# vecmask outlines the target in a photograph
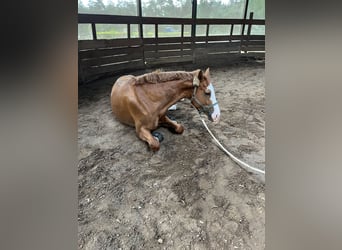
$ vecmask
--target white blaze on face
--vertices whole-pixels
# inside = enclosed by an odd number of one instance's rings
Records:
[[[214,122],[218,122],[220,118],[220,109],[216,99],[215,92],[213,85],[210,83],[208,87],[211,91],[211,96],[210,98],[213,104],[217,103],[217,104],[213,106],[214,110],[211,116]]]

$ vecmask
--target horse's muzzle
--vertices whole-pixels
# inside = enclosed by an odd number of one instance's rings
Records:
[[[215,123],[218,123],[220,119],[220,116],[214,113],[211,113],[210,115],[210,119],[209,120]]]
[[[207,116],[209,121],[210,120],[212,123],[214,121],[212,115],[212,113],[208,113]]]
[[[215,123],[218,123],[220,119],[220,109],[218,104],[217,102],[214,104],[213,111],[211,114],[211,118],[210,120]]]
[[[209,120],[214,123],[218,123],[220,119],[220,110],[217,103],[214,103],[216,104],[205,106],[205,107],[203,111],[207,114]]]
[[[203,113],[207,115],[209,121],[216,123],[219,121],[220,113],[218,105],[218,103],[216,102],[212,104],[208,105],[204,105],[193,95],[191,99],[191,104],[200,112],[198,113]],[[195,102],[197,106],[195,106]]]
[[[219,110],[217,113],[217,109],[214,108],[215,105],[217,105],[217,102],[216,104],[208,105],[203,105],[199,110],[200,113],[205,113],[207,116],[209,121],[216,123],[218,123],[220,118],[220,114]]]
[[[209,106],[204,106],[203,105],[202,110],[207,116],[209,121],[210,120],[212,123],[214,120],[212,115],[214,111],[214,109],[212,105],[211,105],[207,105]]]

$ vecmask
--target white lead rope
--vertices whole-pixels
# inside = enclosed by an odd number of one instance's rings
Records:
[[[239,165],[247,170],[249,170],[248,169],[261,174],[265,175],[265,171],[263,170],[258,169],[249,165],[246,163],[242,161],[236,157],[223,147],[219,141],[216,138],[210,130],[202,117],[201,116],[201,120],[204,126],[212,137],[219,147],[232,159]]]

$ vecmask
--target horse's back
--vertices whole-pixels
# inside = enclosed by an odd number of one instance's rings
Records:
[[[117,119],[123,123],[127,124],[128,125],[134,126],[134,121],[129,111],[130,100],[134,96],[134,92],[133,87],[135,83],[136,80],[134,76],[130,75],[126,75],[117,79],[112,88],[111,95],[111,104],[112,110]]]
[[[122,76],[117,79],[112,88],[111,96],[119,94],[118,95],[120,96],[121,94],[120,92],[124,90],[126,88],[135,84],[135,77],[131,75],[124,75],[126,76]]]

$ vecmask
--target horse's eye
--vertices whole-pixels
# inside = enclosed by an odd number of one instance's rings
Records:
[[[205,95],[210,96],[211,94],[211,92],[210,91],[206,92],[208,91],[205,91]]]

